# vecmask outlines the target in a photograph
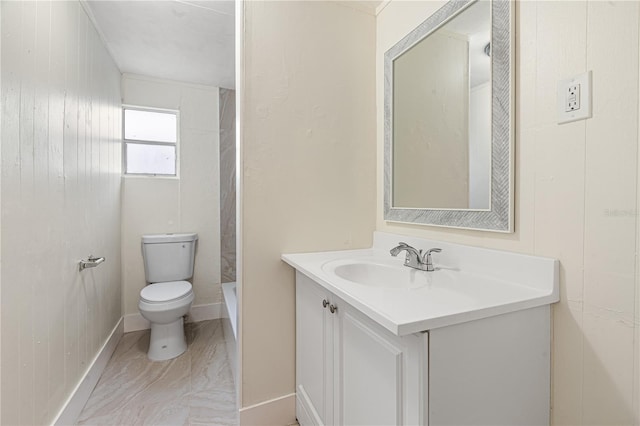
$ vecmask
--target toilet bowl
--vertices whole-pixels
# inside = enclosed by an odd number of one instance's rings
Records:
[[[184,317],[189,311],[194,298],[192,284],[185,280],[192,277],[195,253],[195,243],[197,239],[197,234],[172,234],[146,235],[142,237],[142,248],[147,285],[141,290],[138,307],[142,316],[151,323],[151,331],[148,355],[149,359],[156,361],[167,360],[178,356],[187,350],[187,346],[184,331]]]
[[[141,315],[151,323],[151,332],[148,356],[151,360],[158,361],[174,358],[186,351],[187,347],[184,331],[184,317],[189,311],[194,298],[194,294],[190,283],[186,281],[175,281],[147,285],[140,293],[139,308]]]

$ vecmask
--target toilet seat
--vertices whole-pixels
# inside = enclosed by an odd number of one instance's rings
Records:
[[[140,296],[141,302],[145,302],[151,304],[155,304],[171,302],[190,297],[192,294],[192,285],[186,281],[172,281],[168,282],[156,283],[145,286],[141,291]]]

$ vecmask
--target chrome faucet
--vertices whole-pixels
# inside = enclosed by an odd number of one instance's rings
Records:
[[[406,266],[425,271],[430,272],[434,271],[434,268],[431,255],[432,251],[438,253],[442,251],[440,248],[433,248],[428,250],[423,254],[422,250],[418,250],[404,242],[400,242],[399,245],[390,250],[390,254],[393,256],[397,256],[402,250],[406,251],[405,263],[403,264]]]
[[[405,264],[403,265],[418,269],[424,269],[421,267],[422,261],[422,250],[419,251],[413,247],[404,242],[400,242],[398,246],[390,250],[390,254],[395,257],[402,251],[406,251]]]

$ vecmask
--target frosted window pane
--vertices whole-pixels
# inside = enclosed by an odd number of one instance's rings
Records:
[[[126,154],[127,168],[126,173],[143,174],[151,174],[176,175],[176,150],[175,146],[161,145],[135,144],[128,143],[126,146]]]
[[[177,118],[176,114],[128,109],[125,109],[124,115],[124,138],[130,140],[140,140],[160,142],[177,142]]]

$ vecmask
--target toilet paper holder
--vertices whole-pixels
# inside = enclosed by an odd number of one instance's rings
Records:
[[[104,262],[106,260],[105,257],[93,257],[93,255],[90,255],[87,260],[81,260],[79,263],[79,271],[81,271],[87,268],[92,268],[97,266]]]

